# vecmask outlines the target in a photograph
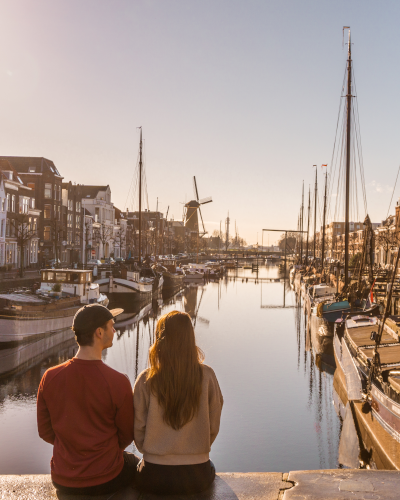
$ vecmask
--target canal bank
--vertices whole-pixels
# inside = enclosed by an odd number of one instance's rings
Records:
[[[295,471],[287,473],[270,472],[256,473],[224,473],[218,474],[212,487],[208,490],[200,494],[187,497],[193,500],[320,500],[377,499],[394,500],[399,498],[400,480],[400,472],[390,471],[355,470],[354,469],[340,470]],[[58,495],[52,485],[50,475],[7,475],[0,477],[0,484],[1,498],[9,500],[109,500],[151,500],[167,498],[171,500],[184,500],[185,496],[171,496],[165,497],[142,494],[131,488],[127,488],[114,494],[93,497],[81,496]]]

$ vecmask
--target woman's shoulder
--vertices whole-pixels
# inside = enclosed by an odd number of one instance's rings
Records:
[[[146,384],[148,376],[149,368],[147,368],[140,373],[136,379],[134,386],[134,388],[141,386]]]
[[[214,371],[210,366],[203,363],[201,366],[202,366],[203,372],[203,376],[207,378],[215,378],[216,380],[216,375]]]

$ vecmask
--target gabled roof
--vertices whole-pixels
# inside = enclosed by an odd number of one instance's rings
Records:
[[[56,175],[61,176],[57,168],[54,163],[50,160],[43,157],[28,157],[0,156],[0,160],[8,160],[17,172],[24,173],[30,173],[30,167],[33,167],[35,169],[35,173],[39,173],[50,172]]]
[[[106,191],[109,186],[95,186],[83,185],[81,186],[82,190],[82,198],[89,198],[93,199],[96,198],[99,191]]]

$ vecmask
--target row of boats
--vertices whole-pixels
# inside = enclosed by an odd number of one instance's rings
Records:
[[[61,332],[71,327],[72,319],[79,308],[86,304],[97,303],[107,306],[111,299],[114,303],[120,301],[130,304],[142,304],[147,303],[164,291],[177,291],[191,283],[203,284],[206,280],[219,279],[225,271],[224,265],[217,262],[210,262],[202,264],[190,264],[186,266],[178,266],[174,260],[146,266],[125,266],[95,280],[92,270],[62,269],[47,269],[41,271],[40,287],[36,291],[22,290],[16,292],[0,294],[0,348],[6,348],[19,343],[35,340]]]
[[[389,469],[400,470],[400,316],[390,315],[391,301],[391,293],[398,281],[395,267],[391,281],[386,280],[387,296],[384,301],[377,303],[371,293],[373,286],[363,293],[340,295],[333,283],[322,283],[317,275],[308,273],[300,265],[291,270],[290,277],[295,290],[303,299],[308,331],[317,360],[326,367],[327,371],[334,372],[333,385],[338,398],[336,406],[343,421],[342,435],[339,451],[341,464],[350,467]]]

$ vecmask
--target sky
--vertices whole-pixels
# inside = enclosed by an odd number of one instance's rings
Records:
[[[213,202],[203,206],[202,214],[209,234],[223,225],[229,211],[231,223],[249,243],[261,242],[262,228],[296,229],[304,179],[305,189],[314,182],[314,166],[331,162],[347,49],[342,44],[342,26],[351,26],[368,210],[373,223],[385,218],[400,196],[400,181],[395,188],[393,203],[389,206],[400,161],[399,125],[400,109],[399,90],[400,1],[353,0],[107,0],[0,0],[0,16],[3,21],[0,36],[0,155],[43,156],[54,161],[65,180],[83,184],[110,185],[115,206],[124,210],[133,203],[131,186],[137,163],[140,125],[143,131],[149,209],[155,210],[158,196],[160,211],[177,220],[182,219],[183,202],[193,199],[192,176],[196,176],[200,198],[212,196]],[[322,184],[322,169],[317,170]]]

